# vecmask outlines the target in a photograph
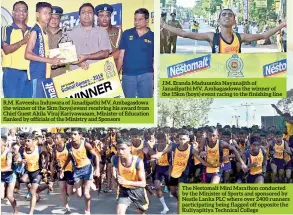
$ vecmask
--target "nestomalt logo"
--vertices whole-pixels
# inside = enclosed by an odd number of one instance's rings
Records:
[[[64,13],[61,19],[60,27],[65,26],[71,28],[75,26],[79,25],[80,21],[79,17],[79,13],[77,10],[76,12]],[[111,16],[111,24],[114,26],[121,27],[122,25],[122,4],[120,3],[116,3],[118,4],[112,4],[112,6],[114,10]],[[95,24],[97,27],[97,15],[95,15]]]
[[[43,81],[43,84],[42,82],[44,93],[45,91],[46,98],[57,98],[57,93],[53,83],[52,79],[45,79],[47,80]]]
[[[211,55],[207,55],[201,57],[186,61],[167,67],[167,69],[168,77],[171,78],[181,76],[190,73],[195,72],[209,68],[210,68],[211,62]]]
[[[285,59],[278,61],[270,64],[264,65],[263,69],[263,73],[264,77],[271,76],[284,72],[288,71],[287,70],[287,60]]]

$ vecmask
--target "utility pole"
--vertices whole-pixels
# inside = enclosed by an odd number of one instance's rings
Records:
[[[239,128],[239,120],[240,116],[239,115],[235,115],[231,117],[234,118],[235,118],[236,123],[236,127]]]
[[[252,103],[248,104],[250,103],[246,103],[244,104],[242,103],[241,105],[245,107],[246,107],[246,118],[247,128],[249,125],[248,126],[249,122],[248,124],[249,119],[249,114],[248,107],[252,105]]]

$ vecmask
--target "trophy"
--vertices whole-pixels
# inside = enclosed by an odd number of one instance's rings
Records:
[[[72,40],[70,40],[70,38],[68,36],[67,31],[71,31],[71,29],[66,27],[65,25],[62,29],[62,35],[60,39],[58,41],[58,47],[59,45],[60,44],[70,42],[72,46]]]
[[[58,58],[62,58],[61,63],[67,64],[78,61],[77,53],[76,52],[76,48],[73,44],[71,40],[68,36],[67,31],[70,30],[65,27],[63,27],[62,30],[62,35],[58,42],[58,48],[53,49],[49,50],[49,54],[50,58],[56,57]]]

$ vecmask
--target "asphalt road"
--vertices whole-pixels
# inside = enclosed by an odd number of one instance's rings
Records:
[[[64,209],[61,202],[59,193],[59,189],[56,184],[54,187],[54,192],[47,196],[47,191],[43,191],[41,195],[41,201],[36,204],[35,214],[64,214]],[[91,195],[92,199],[91,204],[91,214],[116,214],[116,192],[110,193],[103,193],[100,195],[95,191],[91,191]],[[23,185],[20,194],[15,195],[19,209],[20,214],[29,214],[29,202],[25,198],[25,194],[27,190]],[[84,200],[80,199],[76,196],[71,196],[69,204],[72,214],[84,214]],[[146,212],[149,214],[160,214],[163,208],[159,200],[156,196],[149,196],[150,202],[149,210]],[[166,203],[170,210],[168,214],[177,214],[177,203],[174,197],[170,197],[168,193],[164,194]],[[12,214],[12,206],[4,204],[6,201],[1,201],[1,214],[7,215],[8,214]],[[129,214],[137,214],[135,209],[132,205],[127,212]]]

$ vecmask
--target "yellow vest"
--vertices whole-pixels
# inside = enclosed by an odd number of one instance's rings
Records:
[[[190,154],[191,147],[188,143],[188,148],[184,151],[180,151],[177,146],[174,153],[174,160],[172,168],[171,175],[174,178],[179,178],[182,174],[184,170],[185,170],[188,163],[189,158]]]
[[[62,169],[69,155],[69,153],[66,147],[66,145],[64,145],[64,149],[60,152],[59,152],[56,147],[56,160],[59,161],[60,165],[60,166]],[[66,167],[65,170],[66,171],[71,171],[73,170],[73,166],[71,160]]]
[[[207,162],[211,164],[220,164],[220,154],[219,145],[219,141],[218,139],[216,145],[212,148],[209,147],[207,143],[206,147],[207,145]],[[209,167],[206,168],[206,173],[215,173],[219,172],[219,167],[215,168]]]
[[[21,70],[28,70],[29,66],[29,61],[25,59],[24,54],[25,56],[26,45],[26,43],[14,52],[7,55],[5,54],[3,50],[2,51],[2,67],[5,68],[11,68]],[[16,28],[15,24],[11,25],[2,27],[2,41],[6,42],[9,36],[10,45],[18,42],[22,40],[27,33],[29,33],[29,29],[24,32],[24,34],[23,35],[22,29]]]
[[[220,53],[233,54],[239,53],[240,43],[240,42],[236,34],[234,32],[233,35],[233,39],[231,43],[230,44],[224,41],[222,37],[221,38],[221,34],[219,35],[220,41]]]
[[[252,167],[250,170],[250,174],[253,175],[261,174],[262,172],[262,166],[263,160],[264,158],[263,153],[261,149],[259,149],[259,151],[258,155],[254,156],[249,153],[250,159],[252,164],[253,163],[257,163],[257,167]]]

